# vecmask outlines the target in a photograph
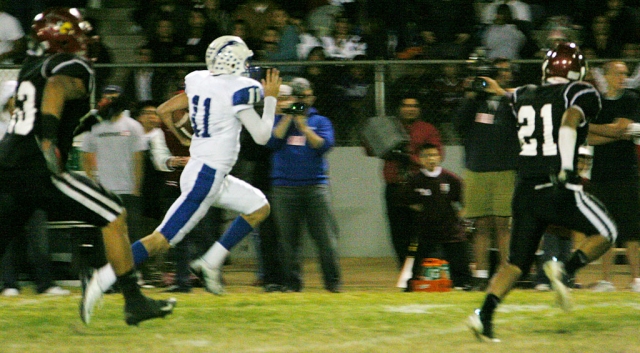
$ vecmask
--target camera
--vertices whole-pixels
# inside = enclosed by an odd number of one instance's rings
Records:
[[[470,55],[468,62],[470,65],[471,74],[475,77],[471,85],[470,90],[479,93],[485,93],[485,89],[489,86],[487,81],[481,77],[497,78],[498,73],[498,68],[493,65],[490,61],[486,59],[484,50],[475,49],[477,50]]]
[[[472,91],[480,93],[483,93],[488,86],[488,82],[480,76],[496,79],[498,73],[498,69],[490,63],[484,62],[479,62],[475,69],[475,77],[472,83],[471,88]]]
[[[301,102],[297,102],[286,108],[282,109],[283,114],[298,115],[304,115],[305,111],[307,107],[305,103]]]

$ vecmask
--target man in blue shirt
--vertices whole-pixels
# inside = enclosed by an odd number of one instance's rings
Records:
[[[328,163],[325,156],[334,144],[334,131],[329,118],[320,115],[312,105],[315,98],[310,82],[303,78],[294,78],[291,83],[293,100],[290,108],[284,110],[284,114],[276,116],[273,132],[268,146],[273,149],[271,178],[272,182],[272,211],[280,231],[284,280],[287,290],[298,292],[303,289],[302,270],[302,226],[306,223],[307,229],[318,250],[325,287],[328,291],[336,293],[341,291],[341,279],[337,248],[337,231],[330,207],[330,197],[328,169]]]

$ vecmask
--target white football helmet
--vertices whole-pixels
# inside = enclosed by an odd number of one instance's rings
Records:
[[[206,52],[206,56],[205,60],[208,69],[213,75],[226,74],[241,76],[247,74],[249,66],[248,59],[254,55],[241,38],[236,36],[221,36],[214,40],[209,46]]]

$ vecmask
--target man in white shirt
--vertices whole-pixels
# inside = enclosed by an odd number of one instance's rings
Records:
[[[18,20],[14,17],[4,11],[5,7],[4,0],[0,0],[0,64],[14,64],[14,58],[21,55],[25,52],[24,37],[24,32]]]

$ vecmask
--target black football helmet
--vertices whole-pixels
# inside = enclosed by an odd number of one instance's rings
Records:
[[[568,42],[562,42],[557,44],[555,48],[548,51],[545,59],[542,65],[542,81],[544,82],[551,77],[561,77],[573,81],[578,81],[584,79],[587,69],[587,63],[585,58],[576,43]]]

